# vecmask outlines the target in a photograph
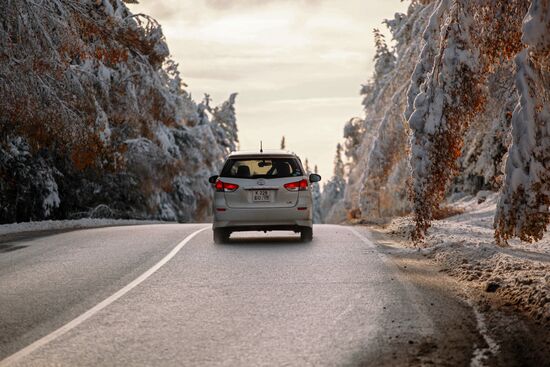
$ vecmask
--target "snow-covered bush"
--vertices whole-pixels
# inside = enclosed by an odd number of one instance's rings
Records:
[[[176,64],[169,57],[169,50],[160,25],[153,18],[140,14],[132,14],[121,0],[43,1],[14,0],[0,12],[0,147],[1,151],[0,184],[2,203],[0,222],[86,216],[102,205],[107,206],[114,217],[157,218],[175,220],[203,219],[206,214],[211,191],[206,180],[218,167],[227,150],[235,148],[237,143],[234,94],[227,103],[213,109],[212,116],[201,116],[200,108],[184,89]],[[25,155],[8,155],[15,141],[25,145]],[[25,195],[12,195],[23,190]],[[40,195],[28,194],[39,190]]]
[[[58,187],[55,179],[62,175],[48,164],[49,157],[45,151],[38,152],[33,158],[28,144],[20,137],[8,137],[6,146],[0,146],[0,177],[10,178],[7,180],[0,180],[0,218],[13,218],[13,220],[36,219],[50,216],[54,210],[60,206]]]

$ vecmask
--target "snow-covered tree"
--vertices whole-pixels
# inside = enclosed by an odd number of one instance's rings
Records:
[[[404,213],[409,209],[403,192],[409,177],[406,160],[410,151],[411,195],[416,224],[415,239],[422,238],[439,206],[451,192],[464,191],[474,194],[481,189],[497,190],[503,185],[495,226],[497,239],[502,243],[514,236],[528,241],[540,239],[550,221],[548,193],[550,189],[547,175],[546,126],[549,104],[548,40],[550,8],[547,0],[522,1],[433,0],[435,1],[412,1],[406,14],[396,14],[394,18],[385,22],[392,34],[395,45],[392,49],[386,45],[379,32],[375,32],[376,57],[374,75],[362,88],[365,116],[348,122],[344,129],[346,154],[349,159],[347,183],[344,196],[346,209],[351,217],[388,216]],[[503,166],[507,153],[506,178]]]
[[[352,164],[356,164],[359,158],[359,149],[363,140],[364,135],[365,131],[365,122],[360,118],[356,117],[351,119],[345,124],[344,129],[344,137],[345,141],[344,146],[345,150],[345,154],[352,162]]]
[[[422,4],[415,1],[409,8],[407,14],[395,14],[394,18],[384,21],[392,33],[395,44],[391,49],[380,37],[374,36],[377,47],[377,57],[375,61],[378,65],[371,79],[361,90],[365,113],[364,117],[352,119],[344,128],[346,156],[348,157],[348,175],[345,193],[345,207],[350,217],[375,217],[381,215],[394,215],[406,212],[409,206],[406,185],[408,170],[406,163],[408,151],[408,126],[402,115],[406,106],[405,93],[409,85],[407,76],[412,74],[421,49],[422,33],[434,8],[434,2]]]
[[[414,100],[413,112],[408,115],[410,127],[413,131],[411,162],[413,181],[411,192],[416,223],[414,238],[421,239],[429,225],[434,212],[445,198],[454,176],[463,172],[458,182],[465,188],[465,182],[472,178],[482,178],[479,184],[467,184],[478,190],[482,188],[499,187],[500,166],[506,149],[510,107],[513,96],[508,93],[510,87],[507,61],[516,53],[520,44],[518,37],[520,27],[518,21],[525,12],[526,1],[482,2],[463,0],[450,2],[441,0],[429,23],[441,23],[437,52],[433,41],[426,43],[412,80],[422,80]],[[424,39],[431,40],[438,31],[437,27],[427,27]],[[409,90],[409,107],[414,91],[412,86]],[[483,172],[483,176],[474,174]],[[469,144],[464,144],[465,138]]]
[[[220,106],[215,107],[212,111],[212,123],[215,128],[218,144],[224,148],[226,154],[236,150],[238,146],[238,131],[236,123],[236,117],[235,104],[237,93],[234,93],[230,95],[229,99]]]
[[[336,152],[334,162],[334,176],[338,177],[342,179],[344,178],[345,173],[345,169],[344,164],[342,158],[342,153],[343,149],[341,144],[339,142],[336,147]]]
[[[377,81],[383,78],[387,75],[395,68],[396,58],[393,52],[391,52],[387,45],[385,38],[385,36],[381,33],[379,29],[374,29],[373,33],[374,33],[375,44],[376,50],[374,58],[374,72],[373,79]]]
[[[100,211],[116,217],[157,218],[172,220],[200,220],[208,214],[211,192],[207,177],[216,171],[227,149],[233,149],[238,139],[232,98],[212,113],[213,119],[208,118],[185,90],[176,64],[169,57],[169,50],[160,24],[144,14],[132,14],[121,0],[83,1],[58,0],[37,2],[22,0],[13,0],[0,11],[0,59],[0,223],[33,219],[81,217],[99,213],[95,208],[109,208]]]
[[[495,221],[496,237],[501,244],[515,235],[525,241],[540,240],[550,222],[550,60],[550,0],[533,0],[524,19],[522,42],[527,46],[516,57],[516,86],[519,96],[519,100],[512,117],[512,133],[513,141],[506,164],[506,176],[499,203]]]
[[[321,200],[321,193],[318,181],[311,184],[311,188],[313,204],[313,223],[322,223]],[[304,164],[304,168],[308,177],[312,173],[310,169],[309,161],[306,157]],[[317,165],[315,165],[314,173],[317,173]]]
[[[209,94],[205,94],[202,101],[198,104],[197,108],[198,120],[198,124],[201,125],[207,125],[210,123],[212,112],[212,107],[210,106],[211,100],[211,98]]]
[[[337,143],[336,152],[334,160],[334,172],[333,176],[323,187],[320,203],[320,211],[322,214],[322,218],[324,222],[328,221],[329,222],[338,221],[337,217],[341,214],[343,207],[343,201],[346,184],[345,177],[344,164],[342,160],[342,147],[340,143]]]
[[[414,100],[414,110],[409,119],[409,125],[413,133],[411,155],[411,165],[413,181],[411,192],[416,225],[412,239],[420,240],[429,226],[435,210],[444,199],[450,180],[457,172],[457,159],[460,157],[463,145],[463,136],[470,122],[483,109],[484,97],[478,78],[480,65],[478,56],[479,52],[472,43],[470,35],[471,31],[472,15],[464,1],[454,1],[443,26],[443,32],[440,49],[434,60],[433,70],[424,83],[424,87]]]
[[[443,17],[449,6],[451,0],[441,0],[431,4],[425,8],[429,11],[424,13],[428,20],[425,27],[419,27],[422,39],[421,51],[410,78],[410,84],[407,93],[407,106],[404,115],[408,121],[415,108],[414,102],[416,98],[425,86],[425,80],[433,68],[434,59],[439,48],[440,44],[440,39],[441,25]]]
[[[384,36],[378,29],[374,29],[373,33],[374,33],[375,44],[376,50],[374,58],[374,74],[372,79],[367,83],[362,86],[361,93],[364,97],[363,103],[365,106],[376,103],[378,98],[383,95],[385,86],[387,85],[391,72],[395,66],[396,59],[394,54],[388,47]]]
[[[526,240],[540,239],[548,220],[545,171],[544,134],[548,84],[547,47],[544,35],[548,34],[548,1],[513,1],[434,0],[412,2],[406,14],[397,14],[385,23],[393,35],[394,47],[388,47],[379,32],[375,32],[375,70],[371,79],[361,88],[365,115],[346,124],[344,131],[348,175],[344,198],[346,211],[350,217],[371,217],[404,214],[409,208],[414,211],[416,222],[415,239],[422,238],[440,204],[451,192],[464,191],[474,194],[481,189],[497,190],[505,182],[496,223],[496,236],[502,242],[514,235]],[[412,206],[407,202],[405,193],[409,180]],[[505,179],[503,164],[510,148]],[[516,66],[511,62],[516,57]]]

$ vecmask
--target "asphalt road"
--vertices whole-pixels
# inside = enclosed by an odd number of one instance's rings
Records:
[[[366,229],[331,225],[315,226],[313,243],[301,243],[298,236],[291,233],[242,233],[223,245],[214,245],[210,228],[201,232],[187,242],[182,243],[189,235],[208,224],[174,224],[89,229],[18,239],[0,245],[0,361],[0,365],[54,366],[194,366],[217,365],[231,366],[286,365],[293,366],[346,365],[468,365],[484,345],[472,309],[438,283],[432,273],[419,268],[413,276],[395,264],[383,247],[373,243]],[[154,273],[150,270],[156,263],[158,268]],[[50,334],[63,327],[59,334]]]

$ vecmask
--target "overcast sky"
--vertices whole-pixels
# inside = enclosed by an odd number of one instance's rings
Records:
[[[199,101],[205,93],[209,93],[218,105],[233,92],[238,92],[237,113],[241,149],[257,149],[262,139],[266,148],[279,148],[281,137],[286,136],[288,149],[299,154],[303,160],[308,157],[312,167],[317,164],[325,181],[331,176],[336,143],[341,142],[343,125],[352,117],[362,115],[361,99],[358,93],[360,86],[371,76],[374,51],[372,30],[377,27],[388,34],[381,20],[393,17],[395,12],[405,12],[409,2],[398,0],[140,0],[140,4],[129,6],[135,14],[139,12],[153,16],[161,24],[173,57],[180,65],[179,69],[194,98]]]

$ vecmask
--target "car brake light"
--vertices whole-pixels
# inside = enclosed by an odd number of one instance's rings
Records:
[[[289,191],[303,191],[307,190],[308,186],[308,181],[305,179],[302,180],[294,182],[291,182],[283,185]]]
[[[232,192],[238,189],[239,187],[238,185],[230,183],[228,183],[218,180],[215,185],[216,191],[221,192],[225,191],[226,192]]]

